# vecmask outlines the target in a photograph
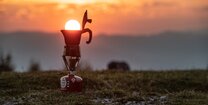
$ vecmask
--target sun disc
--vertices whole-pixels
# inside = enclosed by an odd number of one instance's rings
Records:
[[[76,20],[70,20],[66,22],[65,26],[65,30],[80,30],[81,28],[80,27],[80,23]]]

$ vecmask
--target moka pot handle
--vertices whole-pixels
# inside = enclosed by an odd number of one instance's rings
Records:
[[[84,33],[88,32],[89,34],[89,40],[85,42],[88,44],[91,42],[92,38],[92,31],[88,28],[86,28],[82,30],[82,33]]]

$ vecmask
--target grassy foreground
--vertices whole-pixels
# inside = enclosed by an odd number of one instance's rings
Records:
[[[0,105],[53,105],[118,105],[208,105],[208,70],[193,70],[189,71],[162,71],[158,72],[150,71],[125,72],[113,71],[81,71],[76,74],[80,76],[84,79],[84,88],[83,92],[79,94],[75,94],[63,93],[59,91],[59,78],[67,74],[66,72],[60,71],[37,72],[29,73],[24,73],[4,72],[0,73]]]

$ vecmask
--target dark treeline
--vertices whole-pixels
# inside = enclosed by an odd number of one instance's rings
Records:
[[[13,72],[15,69],[15,67],[13,63],[13,57],[10,53],[6,54],[0,53],[0,72]],[[40,71],[41,69],[40,63],[35,61],[31,60],[30,65],[29,63],[28,71],[31,72]]]

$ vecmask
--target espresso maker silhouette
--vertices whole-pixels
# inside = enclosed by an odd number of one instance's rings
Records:
[[[78,30],[61,30],[62,33],[64,37],[65,43],[63,56],[63,60],[65,64],[66,68],[69,72],[69,74],[60,78],[60,81],[61,91],[70,92],[81,92],[82,90],[82,86],[83,82],[82,78],[76,75],[75,74],[76,68],[78,64],[81,57],[80,50],[80,46],[79,46],[82,34],[88,32],[89,34],[89,40],[85,42],[88,44],[91,42],[92,38],[92,32],[89,28],[85,28],[85,25],[87,22],[90,23],[92,22],[92,19],[88,19],[87,12],[87,10],[86,10],[83,17],[82,25],[82,29]]]

